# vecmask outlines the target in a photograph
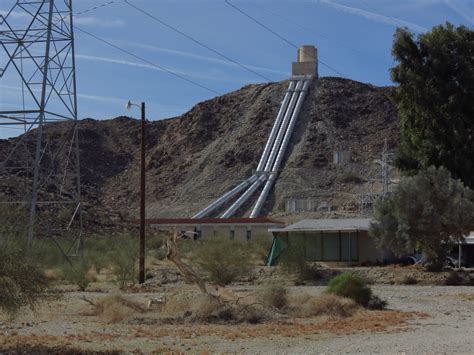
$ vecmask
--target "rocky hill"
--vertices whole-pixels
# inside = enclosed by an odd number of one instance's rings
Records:
[[[245,86],[239,90],[198,104],[180,117],[148,122],[147,167],[147,213],[149,217],[170,216],[190,216],[250,175],[256,167],[286,89],[288,82]],[[338,213],[356,212],[356,194],[379,188],[371,181],[378,176],[373,161],[381,157],[385,138],[392,149],[398,142],[398,119],[391,98],[391,88],[381,88],[345,79],[328,77],[313,81],[291,140],[278,180],[264,207],[264,213],[281,217],[292,214],[284,211],[286,202],[293,198],[310,200],[317,205],[329,205]],[[112,120],[82,120],[80,127],[80,148],[83,191],[86,204],[132,218],[137,216],[138,201],[140,128],[138,121],[123,116]],[[342,164],[333,164],[334,152],[342,153],[346,161]],[[14,140],[0,141],[0,157]],[[59,125],[47,128],[59,137],[63,128]],[[13,193],[0,185],[0,194]],[[244,216],[250,206],[250,202],[239,213]]]

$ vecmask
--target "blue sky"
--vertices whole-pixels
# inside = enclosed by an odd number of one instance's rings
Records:
[[[418,34],[446,21],[474,27],[474,0],[253,0],[232,0],[233,3],[296,44],[313,44],[318,47],[320,59],[351,79],[378,85],[391,85],[388,70],[393,64],[390,52],[394,30],[398,26],[406,26]],[[79,116],[104,119],[126,114],[124,104],[129,98],[133,101],[147,101],[147,118],[158,119],[176,116],[188,110],[198,102],[212,98],[215,94],[181,80],[76,31],[77,76],[79,109]],[[265,80],[232,64],[138,12],[119,0],[109,5],[77,15],[75,19],[77,26],[128,50],[152,62],[174,71],[221,94],[235,90],[247,84],[264,82]],[[296,58],[296,50],[259,26],[220,0],[129,0],[163,20],[274,81],[284,80],[290,76],[291,62]],[[5,77],[0,80],[0,110],[13,102],[20,92],[14,89],[15,84]],[[75,0],[74,5],[76,13],[109,1]],[[339,75],[320,64],[320,76],[335,76]],[[8,9],[12,1],[2,0],[0,4],[0,14]],[[0,138],[14,134],[1,127]],[[139,112],[131,112],[137,117]]]

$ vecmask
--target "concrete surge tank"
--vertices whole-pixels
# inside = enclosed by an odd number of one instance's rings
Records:
[[[293,62],[292,67],[292,75],[311,75],[316,78],[318,78],[318,70],[317,47],[309,45],[304,45],[300,47],[299,46],[298,51],[297,62]]]

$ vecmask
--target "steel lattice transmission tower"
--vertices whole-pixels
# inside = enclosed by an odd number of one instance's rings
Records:
[[[16,207],[22,211],[26,221],[22,230],[30,247],[35,238],[41,236],[73,236],[71,246],[65,253],[74,253],[82,249],[83,240],[77,109],[72,0],[17,0],[10,3],[9,11],[0,16],[0,77],[1,81],[0,126],[5,133],[15,129],[18,137],[0,141],[0,203]]]

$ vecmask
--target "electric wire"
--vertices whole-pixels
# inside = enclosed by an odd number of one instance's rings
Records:
[[[240,8],[233,4],[228,0],[225,0],[225,3],[229,6],[233,8],[240,13],[271,33],[289,45],[296,49],[300,48],[298,46],[272,29],[271,28],[252,16]],[[346,77],[346,75],[345,75],[331,66],[320,60],[321,59],[313,58],[315,59],[324,66],[336,73],[342,77]]]
[[[342,41],[336,38],[330,38],[327,34],[319,32],[309,27],[304,26],[298,22],[293,20],[278,13],[270,10],[263,6],[258,4],[249,2],[248,5],[252,6],[265,12],[271,15],[291,24],[296,27],[298,27],[307,32],[323,38],[328,41],[335,43],[341,47],[349,50],[360,55],[365,55],[364,51],[360,50],[349,45],[344,41]]]
[[[273,80],[251,69],[245,65],[231,58],[219,51],[213,48],[199,40],[171,25],[164,21],[142,8],[136,5],[131,3],[127,0],[124,0],[125,3],[136,10],[148,17],[188,39],[202,47],[218,55],[228,61],[255,75],[256,75],[265,80],[272,82]]]
[[[81,15],[107,6],[113,4],[117,2],[116,0],[112,0],[105,3],[88,8],[75,13],[74,15]]]
[[[190,79],[162,66],[151,61],[147,59],[137,55],[113,43],[108,41],[103,38],[89,32],[75,25],[75,29],[105,44],[137,59],[145,63],[161,70],[167,73],[183,80],[191,84],[213,93],[217,95],[222,95],[219,92],[197,82]]]

